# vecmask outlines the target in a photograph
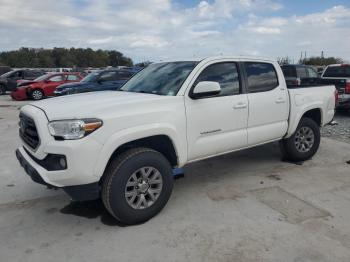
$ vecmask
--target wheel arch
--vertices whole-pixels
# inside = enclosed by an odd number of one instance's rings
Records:
[[[101,178],[105,172],[106,169],[113,158],[131,148],[140,147],[147,147],[157,151],[163,154],[168,160],[173,167],[180,166],[188,156],[184,153],[188,151],[184,146],[179,144],[179,140],[176,135],[172,133],[168,130],[168,132],[157,132],[149,130],[147,131],[141,131],[137,134],[133,134],[131,130],[126,129],[121,132],[127,135],[123,136],[119,133],[117,133],[106,142],[104,147],[99,155],[95,168],[94,173],[96,177]]]
[[[295,120],[290,120],[289,123],[289,128],[286,136],[284,137],[286,138],[290,137],[295,131],[296,130],[298,125],[303,117],[307,117],[313,120],[317,123],[319,127],[323,126],[323,111],[321,107],[315,106],[313,107],[309,107],[301,111],[295,116],[294,117],[290,116]]]

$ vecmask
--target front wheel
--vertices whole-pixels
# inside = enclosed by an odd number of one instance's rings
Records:
[[[317,151],[319,147],[320,141],[320,128],[315,121],[309,118],[304,117],[300,121],[298,126],[296,130],[292,136],[286,139],[283,139],[280,143],[281,149],[283,154],[286,159],[293,161],[304,161],[310,159]]]
[[[35,90],[31,91],[30,95],[31,99],[36,100],[40,100],[44,98],[44,94],[43,91],[42,91],[39,89],[33,89]]]
[[[137,148],[126,151],[114,159],[106,170],[105,177],[102,186],[102,199],[104,204],[107,209],[116,219],[125,224],[137,224],[147,221],[161,211],[169,199],[173,188],[173,181],[171,165],[167,159],[160,153],[148,148]]]

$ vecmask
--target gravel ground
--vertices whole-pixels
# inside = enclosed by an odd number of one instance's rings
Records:
[[[321,132],[323,137],[326,137],[340,141],[348,143],[350,143],[350,113],[348,112],[340,111],[338,112],[337,112],[334,119],[337,123],[336,125],[328,125],[323,128]]]

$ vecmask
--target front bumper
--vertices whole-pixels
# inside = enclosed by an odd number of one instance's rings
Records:
[[[54,96],[63,96],[68,94],[69,93],[65,90],[59,91],[60,90],[55,90],[53,93]]]
[[[22,89],[18,89],[11,92],[11,96],[13,100],[15,100],[19,101],[28,99],[26,89],[24,88],[20,88]]]
[[[48,130],[48,120],[44,112],[39,107],[28,105],[21,108],[21,113],[31,118],[35,123],[40,142],[37,148],[33,149],[23,140],[23,146],[19,147],[18,149],[21,154],[39,174],[46,183],[58,187],[74,186],[78,185],[94,183],[100,180],[101,175],[94,173],[98,157],[103,145],[96,140],[93,136],[93,134],[78,140],[70,140],[58,141],[52,136],[50,134]],[[51,155],[60,155],[65,156],[67,169],[60,170],[53,168],[48,168],[47,162],[44,166],[43,162],[53,158],[47,157]],[[48,165],[52,166],[56,165]]]
[[[70,186],[61,187],[73,200],[78,201],[84,201],[98,199],[100,196],[100,186],[98,182],[87,184],[82,185]],[[27,154],[23,148],[16,149],[16,156],[20,164],[24,169],[25,171],[34,182],[44,185],[48,186],[50,188],[59,188],[47,182],[41,177],[39,172],[26,158],[23,153]]]

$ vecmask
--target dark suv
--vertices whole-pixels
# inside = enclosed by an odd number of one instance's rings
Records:
[[[10,71],[0,76],[0,95],[2,95],[6,94],[6,91],[12,91],[16,89],[18,81],[25,80],[33,80],[42,75],[46,73],[45,72],[41,70],[27,69],[18,69],[16,70]]]
[[[127,81],[135,74],[141,69],[137,68],[124,68],[122,69],[109,69],[98,71],[91,73],[84,78],[78,83],[72,83],[60,85],[54,92],[54,96],[59,96],[80,93],[100,91],[111,90],[117,90]]]
[[[317,72],[312,66],[304,65],[282,65],[281,67],[285,77],[286,81],[288,87],[299,86],[306,86],[315,85],[319,84],[320,80],[319,76]]]

